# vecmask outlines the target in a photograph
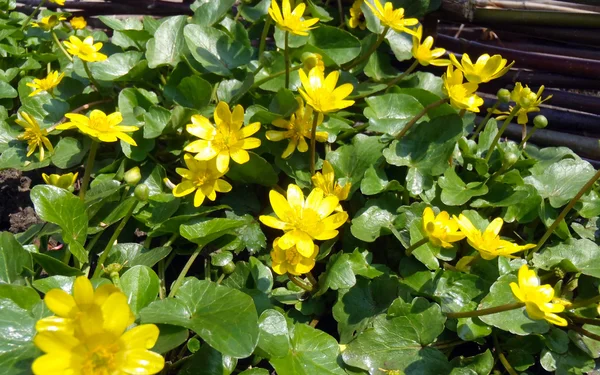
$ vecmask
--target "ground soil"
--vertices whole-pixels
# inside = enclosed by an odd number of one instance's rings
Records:
[[[0,170],[0,231],[9,231],[14,233],[18,233],[24,231],[31,225],[42,222],[35,213],[30,197],[30,189],[36,184],[41,183],[41,179],[38,172],[22,172],[14,169]]]

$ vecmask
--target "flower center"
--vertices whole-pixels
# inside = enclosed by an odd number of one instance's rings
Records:
[[[450,87],[450,96],[460,99],[464,99],[467,95],[467,91],[464,86],[465,85],[454,85]]]
[[[215,137],[212,141],[212,145],[216,148],[220,150],[224,150],[229,148],[229,146],[234,144],[238,142],[238,138],[236,137],[235,132],[223,131],[218,131],[215,136]]]
[[[318,232],[321,220],[319,216],[314,210],[310,209],[300,209],[298,213],[298,210],[295,215],[292,215],[293,219],[292,223],[295,228],[308,234],[312,237],[312,233]]]
[[[101,132],[106,132],[111,130],[111,126],[110,126],[108,121],[104,118],[100,119],[90,119],[89,123],[89,127],[93,129],[97,130]]]
[[[293,247],[285,251],[286,257],[286,262],[291,265],[295,265],[299,263],[301,259],[301,257],[294,245]]]
[[[92,46],[85,43],[82,43],[79,47],[79,52],[84,55],[90,55],[96,53],[96,51]]]
[[[82,366],[82,373],[90,375],[112,375],[117,369],[117,364],[115,358],[115,356],[118,351],[118,346],[114,344],[110,346],[100,346],[89,352]]]

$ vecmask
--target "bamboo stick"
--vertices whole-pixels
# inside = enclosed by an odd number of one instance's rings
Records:
[[[587,5],[571,4],[560,1],[547,0],[543,1],[506,0],[475,0],[475,5],[481,8],[521,10],[550,11],[581,13],[597,13],[600,11],[600,7]]]

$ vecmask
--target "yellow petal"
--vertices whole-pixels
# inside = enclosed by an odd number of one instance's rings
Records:
[[[45,296],[44,301],[49,309],[57,315],[63,317],[69,317],[76,308],[76,304],[74,299],[71,295],[60,289],[51,289]]]
[[[120,370],[127,374],[142,375],[151,375],[160,372],[164,366],[164,359],[160,354],[142,349],[134,349],[119,353],[121,358],[118,359]]]
[[[304,207],[304,196],[302,191],[299,186],[293,184],[289,184],[287,191],[287,200],[291,208],[295,209],[299,209]]]
[[[244,164],[248,162],[250,158],[249,153],[243,149],[239,148],[241,149],[231,150],[230,152],[230,156],[236,163],[240,164]]]
[[[281,194],[274,190],[271,190],[269,194],[269,199],[272,207],[275,213],[279,219],[286,220],[288,219],[288,215],[290,215],[291,207],[288,201]]]
[[[123,333],[129,324],[129,320],[131,311],[127,302],[127,297],[122,293],[112,293],[106,300],[102,306],[103,324],[102,328],[118,337]]]
[[[88,305],[93,303],[94,299],[94,289],[89,279],[85,276],[77,277],[73,285],[73,293],[74,299],[77,305]]]
[[[158,338],[159,334],[159,330],[157,326],[153,324],[144,324],[135,327],[129,330],[122,335],[119,340],[122,344],[122,346],[125,350],[138,349],[151,349],[155,344]]]
[[[79,369],[75,370],[71,368],[72,356],[68,353],[63,353],[61,354],[48,354],[37,358],[32,365],[32,372],[36,375],[46,375],[50,374],[55,375],[62,375],[79,374]]]

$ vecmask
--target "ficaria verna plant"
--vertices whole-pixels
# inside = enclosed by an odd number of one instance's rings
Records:
[[[89,29],[86,18],[69,15],[63,1],[51,0],[53,12],[41,5],[29,16],[14,9],[15,1],[0,0],[0,168],[22,171],[34,184],[23,191],[37,215],[25,231],[0,233],[0,365],[2,374],[137,375],[162,374],[319,375],[524,374],[591,374],[600,355],[600,250],[596,235],[600,209],[597,181],[600,173],[568,148],[539,148],[527,142],[533,132],[549,124],[543,115],[544,88],[518,84],[500,90],[494,103],[487,109],[479,90],[505,74],[514,63],[499,55],[454,55],[436,45],[434,34],[419,22],[437,2],[360,0],[342,5],[343,20],[334,1],[250,0],[194,1],[190,16],[116,18],[101,15]],[[525,128],[521,142],[506,140],[502,135],[512,120]]]

